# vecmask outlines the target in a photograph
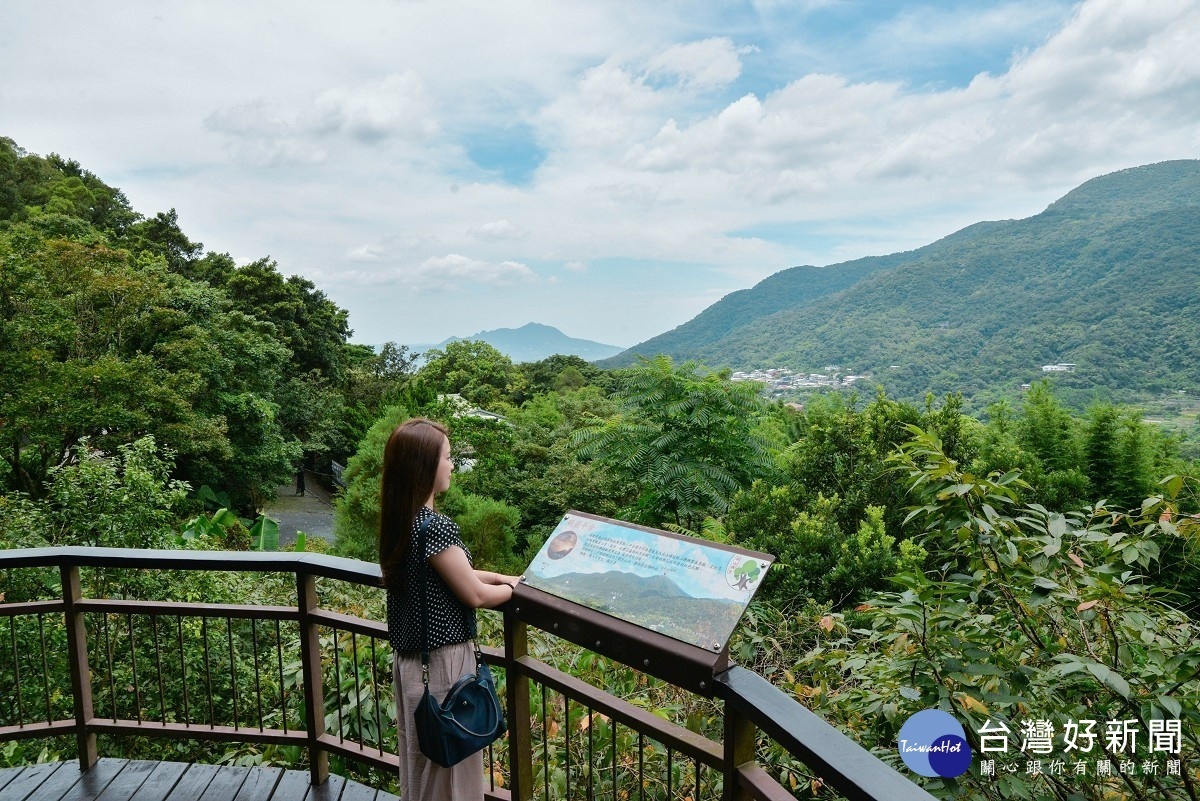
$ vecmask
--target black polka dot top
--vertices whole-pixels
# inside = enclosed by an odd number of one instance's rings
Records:
[[[395,653],[421,652],[420,608],[421,596],[416,590],[420,576],[420,561],[416,555],[419,526],[426,520],[431,520],[426,535],[426,559],[449,547],[458,546],[466,552],[468,560],[472,559],[470,552],[462,541],[459,528],[450,518],[424,507],[418,511],[412,530],[412,545],[400,567],[400,589],[387,591],[387,610],[389,639]],[[429,649],[470,640],[475,621],[475,610],[462,604],[431,565],[427,569],[427,586],[429,609]]]

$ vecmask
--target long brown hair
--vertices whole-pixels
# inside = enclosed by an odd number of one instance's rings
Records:
[[[390,436],[385,448],[381,486],[380,523],[378,546],[383,583],[385,587],[394,588],[399,581],[400,564],[410,548],[412,528],[418,512],[433,492],[443,441],[448,438],[448,431],[442,424],[423,418],[412,418],[399,425]]]

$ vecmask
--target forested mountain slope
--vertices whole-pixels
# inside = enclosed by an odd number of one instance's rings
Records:
[[[633,363],[635,354],[650,355],[662,353],[679,356],[715,342],[742,328],[754,325],[759,319],[779,311],[808,305],[845,289],[874,272],[889,269],[918,257],[920,250],[883,257],[869,257],[825,268],[808,265],[789,268],[768,277],[752,288],[731,293],[688,322],[598,363],[602,366],[619,366]]]
[[[623,357],[658,352],[736,368],[779,366],[805,370],[836,364],[853,373],[866,373],[900,397],[961,390],[969,396],[1013,388],[1042,376],[1041,365],[1074,362],[1075,372],[1056,374],[1066,389],[1153,392],[1200,389],[1200,161],[1188,160],[1143,166],[1090,180],[1030,219],[977,224],[919,250],[883,258],[881,268],[862,274],[862,260],[823,268],[796,268],[774,275],[753,289],[731,295],[674,331],[630,349]],[[775,279],[788,275],[822,277],[818,288],[795,303],[776,289]],[[736,305],[744,319],[717,337],[707,320]],[[840,292],[827,273],[861,276]],[[753,312],[770,309],[769,293],[780,306],[767,314]]]

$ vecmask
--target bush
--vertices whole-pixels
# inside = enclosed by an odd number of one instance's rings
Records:
[[[855,535],[846,535],[838,522],[840,501],[838,496],[826,497],[820,494],[809,507],[797,510],[798,491],[791,486],[773,487],[756,481],[751,489],[739,495],[727,519],[728,530],[735,544],[777,556],[777,560],[763,583],[760,598],[782,610],[793,610],[810,601],[842,608],[855,604],[869,592],[885,587],[889,577],[924,562],[925,552],[913,543],[903,542],[897,547],[896,538],[886,533],[883,507],[869,505]]]
[[[870,598],[853,623],[838,613],[822,617],[820,628],[827,634],[794,664],[795,688],[819,714],[849,728],[858,740],[887,762],[897,763],[896,737],[906,719],[919,710],[938,707],[963,723],[972,750],[979,754],[981,728],[1008,728],[1015,747],[1032,721],[1042,721],[1055,733],[1053,758],[1083,758],[1063,751],[1066,726],[1084,721],[1123,721],[1145,738],[1153,721],[1180,721],[1182,753],[1191,754],[1199,745],[1200,631],[1146,575],[1159,561],[1160,547],[1196,523],[1188,516],[1178,517],[1173,501],[1152,497],[1133,515],[1099,506],[1064,514],[1019,501],[1020,477],[1013,473],[982,478],[963,471],[943,453],[936,438],[914,429],[916,437],[898,460],[922,504],[912,516],[923,524],[940,568],[927,574],[912,570],[897,577],[902,590]],[[1184,776],[1115,770],[1115,762],[1133,758],[1133,749],[1107,744],[1090,757],[1111,760],[1112,774],[1030,773],[1023,753],[985,754],[960,778],[921,780],[926,789],[941,797],[977,801],[1011,799],[1195,798]],[[980,772],[985,760],[995,763],[994,776]],[[1145,740],[1137,740],[1136,754],[1146,753]]]
[[[514,556],[514,551],[520,519],[519,510],[505,503],[480,496],[463,493],[461,510],[452,516],[460,527],[463,540],[472,554],[474,567],[510,574],[520,573],[524,567]]]
[[[373,424],[349,461],[343,476],[347,485],[334,502],[334,516],[335,538],[333,552],[337,555],[373,562],[378,562],[378,536],[380,509],[380,488],[384,451],[387,440],[398,425],[411,416],[408,410],[400,405],[387,408],[379,419]]]

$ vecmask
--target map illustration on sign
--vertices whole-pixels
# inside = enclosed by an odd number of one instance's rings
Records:
[[[713,652],[723,649],[775,557],[716,543],[571,511],[563,518],[525,572],[526,585]]]

